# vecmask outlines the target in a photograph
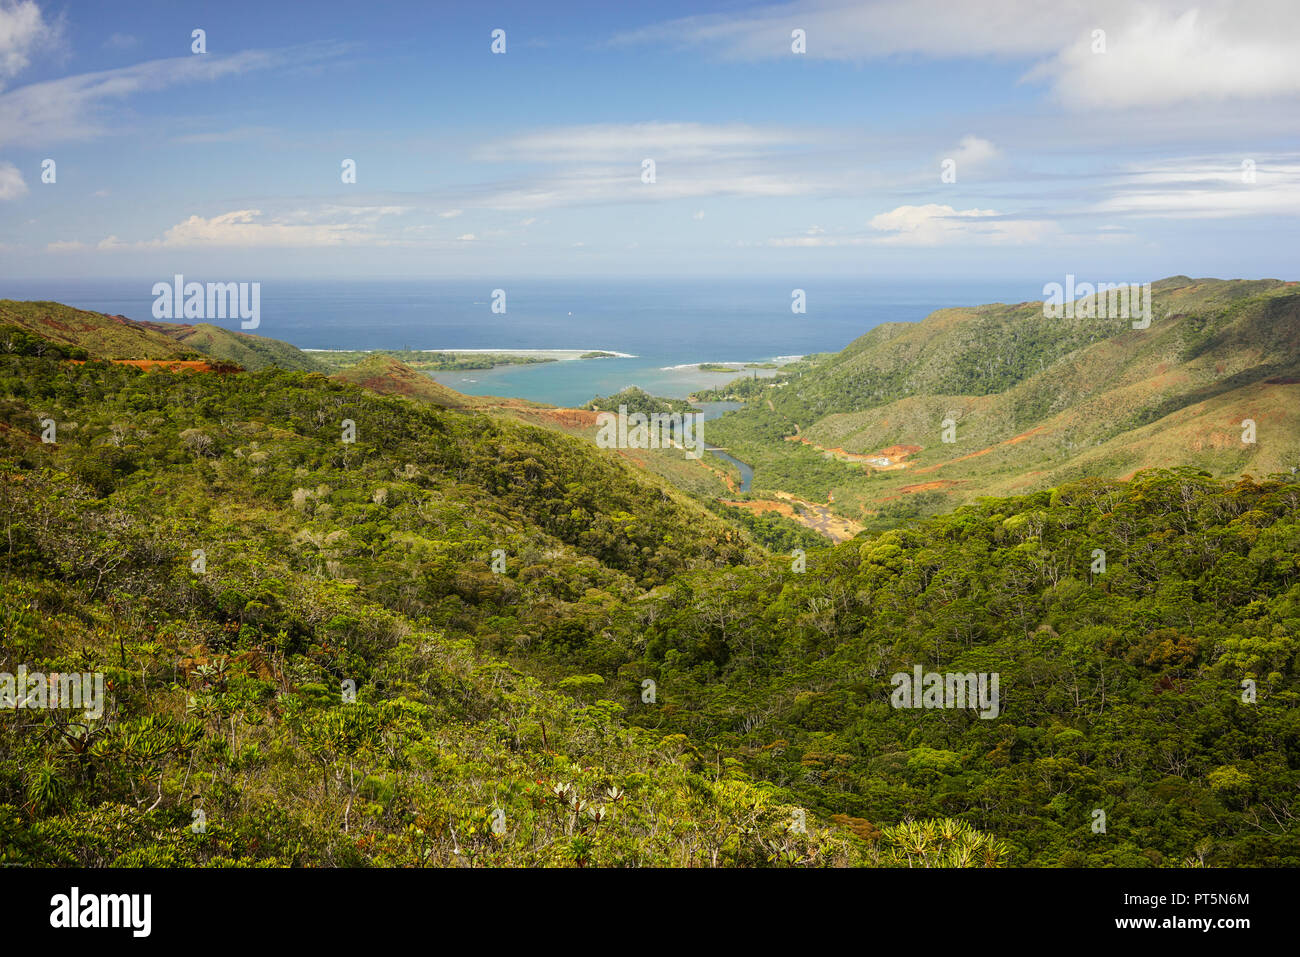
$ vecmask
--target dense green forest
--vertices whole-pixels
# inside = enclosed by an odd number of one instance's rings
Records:
[[[6,710],[0,717],[0,853],[6,863],[111,865],[224,863],[313,864],[823,865],[917,860],[998,863],[1004,845],[954,820],[906,825],[867,842],[788,802],[789,792],[752,777],[738,763],[708,764],[685,737],[638,728],[592,676],[517,667],[534,638],[545,646],[678,573],[761,560],[761,552],[733,526],[579,442],[542,430],[434,409],[301,373],[175,375],[92,361],[83,365],[10,354],[0,367],[4,553],[1,669],[60,673],[95,670],[107,676],[110,704],[98,722],[58,711]],[[56,443],[38,440],[42,418],[58,423]],[[357,426],[355,443],[340,440],[345,417]],[[343,682],[355,683],[355,702],[344,701]]]
[[[677,399],[669,399],[652,395],[637,387],[632,386],[610,396],[594,398],[584,405],[583,409],[592,410],[617,411],[623,406],[628,413],[688,413],[696,411],[688,401]]]
[[[1300,621],[1300,487],[1291,474],[1223,482],[1195,469],[1146,471],[1128,482],[1085,480],[1014,498],[990,499],[823,549],[796,527],[704,505],[579,439],[497,417],[433,407],[304,372],[170,373],[93,360],[79,365],[24,347],[0,355],[0,671],[103,672],[110,704],[96,722],[53,710],[0,710],[0,861],[38,864],[601,865],[1300,865],[1300,719],[1296,631]],[[892,708],[892,674],[924,670],[999,674],[1002,703],[993,721],[971,710]]]
[[[1129,483],[1088,481],[1017,499],[985,500],[943,516],[815,554],[801,575],[787,561],[681,577],[645,606],[624,613],[615,639],[593,634],[567,655],[577,664],[633,647],[620,669],[657,676],[665,707],[633,718],[740,758],[751,772],[790,789],[800,802],[828,813],[888,823],[910,816],[954,816],[1008,839],[1018,864],[1137,865],[1196,859],[1219,865],[1300,864],[1300,711],[1296,674],[1300,612],[1300,487],[1292,477],[1222,484],[1193,469],[1145,473]],[[891,707],[889,676],[920,664],[932,671],[1000,673],[1002,710],[995,721],[964,711],[913,711]],[[1106,834],[1091,831],[1096,809],[1106,813]],[[1255,700],[1245,701],[1242,681],[1254,682]]]

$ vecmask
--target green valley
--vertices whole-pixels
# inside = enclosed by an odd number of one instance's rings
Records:
[[[0,711],[0,863],[72,866],[1223,866],[1300,864],[1300,483],[1294,473],[1299,296],[1287,284],[1176,280],[1154,284],[1157,317],[1148,330],[1041,316],[1041,303],[944,311],[919,324],[876,328],[836,355],[816,356],[744,387],[747,406],[710,423],[709,439],[756,467],[753,493],[730,492],[713,467],[659,450],[598,449],[591,438],[597,408],[678,409],[636,389],[595,401],[588,410],[459,395],[385,354],[330,375],[290,345],[234,332],[133,322],[45,303],[0,304],[0,673],[103,674],[103,716],[14,707]],[[998,708],[898,706],[897,679],[915,671],[998,676]],[[838,546],[783,516],[742,507],[780,494],[801,496],[869,526]],[[1257,443],[1241,447],[1241,419],[1255,420]],[[955,420],[957,442],[941,442],[941,419]]]
[[[1152,284],[1154,315],[1150,328],[1137,330],[1127,318],[1047,318],[1041,302],[940,310],[920,323],[879,325],[838,353],[809,357],[770,380],[741,380],[700,398],[739,397],[747,406],[713,423],[709,439],[755,467],[753,494],[759,498],[778,488],[820,503],[878,530],[919,515],[935,514],[986,495],[1016,495],[1091,476],[1124,477],[1143,469],[1195,464],[1220,477],[1278,472],[1300,464],[1300,288],[1278,280],[1228,281],[1175,277]]]

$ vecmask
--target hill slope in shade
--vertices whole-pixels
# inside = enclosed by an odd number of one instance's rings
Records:
[[[157,330],[190,348],[210,357],[237,364],[251,371],[272,367],[295,371],[327,373],[329,368],[291,344],[275,339],[204,323],[193,325],[149,322],[141,324]]]
[[[225,363],[233,363],[252,371],[272,367],[296,371],[329,372],[328,368],[291,344],[278,340],[204,323],[194,324],[131,320],[125,317],[78,309],[55,302],[0,300],[0,325],[14,325],[54,343],[84,348],[91,356],[108,359],[210,359]]]
[[[0,300],[0,324],[15,325],[52,342],[84,348],[93,356],[110,359],[170,359],[191,358],[194,351],[160,331],[159,324],[138,322],[121,316],[114,316],[78,309],[55,302]]]

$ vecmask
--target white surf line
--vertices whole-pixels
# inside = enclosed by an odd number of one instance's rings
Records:
[[[513,349],[491,348],[478,348],[474,349],[436,349],[416,350],[427,352],[440,352],[456,354],[489,354],[535,356],[553,356],[565,359],[578,359],[585,355],[592,353],[603,353],[609,357],[620,358],[637,358],[636,354],[631,354],[602,349]]]
[[[746,367],[770,363],[779,365],[794,361],[804,357],[800,356],[780,356],[764,359],[721,361],[710,361],[690,362],[664,367],[660,367],[660,371],[677,371],[689,369],[696,369],[699,365],[734,366],[739,368],[727,370],[736,372],[755,371]]]
[[[384,353],[405,352],[437,354],[493,354],[498,355],[552,357],[563,360],[578,359],[591,353],[604,353],[605,357],[624,358],[637,358],[636,354],[631,354],[602,349],[560,349],[456,348],[398,349],[333,349],[303,348],[302,352],[335,353]]]

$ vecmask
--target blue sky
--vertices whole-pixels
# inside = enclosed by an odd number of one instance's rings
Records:
[[[1067,272],[1098,281],[1138,281],[1174,274],[1295,278],[1300,216],[1300,4],[1285,0],[1030,3],[1025,0],[644,4],[574,3],[203,3],[0,0],[0,279],[141,276],[221,278],[616,276],[860,276],[867,278],[1060,280]],[[492,53],[492,30],[505,29],[506,53]],[[191,32],[206,31],[206,53],[193,54]],[[356,183],[341,182],[343,160],[356,161]],[[792,30],[805,31],[806,53],[792,51]],[[642,182],[643,160],[655,160],[655,182]],[[55,161],[55,183],[41,181],[44,161]]]

